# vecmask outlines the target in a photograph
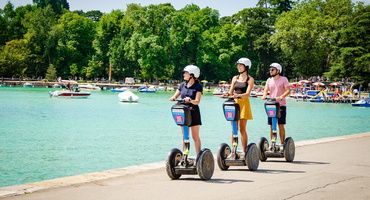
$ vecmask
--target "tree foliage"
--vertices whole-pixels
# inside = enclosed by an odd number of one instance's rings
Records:
[[[137,4],[128,4],[126,10],[114,10],[109,13],[102,13],[97,10],[84,12],[80,10],[70,12],[67,0],[33,0],[34,4],[15,8],[10,2],[0,11],[0,76],[25,76],[54,78],[54,75],[66,78],[80,78],[87,79],[108,78],[109,69],[112,73],[112,79],[123,79],[128,76],[151,81],[174,79],[181,79],[182,70],[186,65],[195,64],[201,69],[201,78],[211,81],[230,80],[237,72],[235,61],[242,57],[248,57],[252,62],[251,75],[257,80],[265,80],[268,76],[268,66],[273,62],[278,62],[284,66],[283,73],[290,78],[323,75],[333,78],[345,77],[363,79],[369,77],[369,12],[369,7],[359,3],[355,5],[349,0],[305,0],[301,1],[279,0],[261,0],[255,8],[243,9],[231,16],[220,17],[219,12],[209,7],[201,8],[193,3],[177,10],[169,3],[141,7]]]

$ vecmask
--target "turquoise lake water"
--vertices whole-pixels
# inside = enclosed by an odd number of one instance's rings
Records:
[[[171,115],[170,108],[175,103],[168,101],[174,92],[136,93],[139,97],[139,103],[133,104],[119,102],[117,93],[107,91],[93,92],[88,99],[72,99],[50,98],[48,92],[55,89],[40,88],[0,87],[0,187],[8,186],[106,170],[162,161],[166,159],[168,152],[173,148],[181,148],[181,135],[180,128],[175,125]],[[353,107],[349,104],[331,104],[300,102],[288,98],[287,121],[286,129],[287,135],[298,141],[360,133],[370,132],[370,108],[363,108]],[[230,144],[231,126],[224,118],[222,108],[223,99],[206,92],[202,98],[200,106],[203,124],[201,130],[202,148],[206,147],[216,154],[219,144],[225,142]],[[248,121],[247,129],[249,137],[249,142],[257,143],[260,136],[269,137],[269,129],[262,99],[250,98],[254,120]],[[191,156],[195,156],[193,143],[191,143]]]

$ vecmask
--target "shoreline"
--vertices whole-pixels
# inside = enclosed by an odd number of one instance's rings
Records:
[[[37,182],[23,184],[3,187],[0,188],[0,198],[7,197],[15,196],[34,193],[34,192],[63,187],[74,186],[99,181],[133,175],[152,170],[159,170],[165,168],[165,160],[160,162],[152,163],[121,168],[79,175],[48,180]],[[356,134],[332,137],[310,140],[300,141],[295,143],[296,148],[300,148],[306,146],[332,142],[349,139],[368,137],[370,136],[370,132]]]

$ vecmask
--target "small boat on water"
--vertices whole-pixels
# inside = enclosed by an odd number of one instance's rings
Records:
[[[113,92],[118,92],[119,93],[127,91],[137,91],[137,89],[130,87],[120,87],[116,88],[111,88],[110,91]]]
[[[119,92],[118,97],[121,102],[126,102],[133,103],[138,102],[139,98],[138,96],[134,94],[130,91],[125,91],[120,93]]]
[[[62,85],[60,85],[56,83],[54,84],[53,84],[52,88],[62,88]]]
[[[370,107],[370,98],[364,98],[366,99],[362,99],[356,102],[351,104],[352,106],[359,107]]]
[[[101,88],[97,86],[94,86],[90,84],[79,84],[78,87],[79,88],[84,91],[101,91]]]
[[[129,88],[123,87],[119,87],[121,88],[113,88],[109,90],[112,92],[116,92],[121,93],[122,92],[129,91]]]
[[[33,87],[35,86],[31,83],[26,82],[26,83],[23,84],[23,87]]]
[[[90,96],[92,92],[80,91],[81,90],[77,87],[73,87],[78,84],[77,83],[76,81],[62,80],[62,83],[65,84],[66,90],[49,91],[50,98],[51,97],[58,97],[77,98],[86,98]]]
[[[146,93],[155,93],[157,89],[156,88],[155,86],[145,87],[147,86],[143,86],[139,87],[139,92]]]
[[[166,91],[166,87],[164,86],[158,86],[157,91]]]
[[[174,87],[168,87],[167,86],[166,91],[174,91],[175,90]]]
[[[77,98],[86,98],[90,96],[91,94],[91,92],[76,91],[66,90],[60,90],[56,91],[49,91],[50,97],[60,97]]]

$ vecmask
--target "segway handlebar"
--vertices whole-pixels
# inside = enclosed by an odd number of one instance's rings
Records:
[[[183,99],[176,99],[172,100],[175,101],[179,103],[185,103],[185,100]]]
[[[224,96],[226,97],[222,96],[220,98],[231,100],[237,99],[241,99],[241,97],[234,98],[233,96]]]
[[[266,101],[276,101],[276,98],[266,98]]]

